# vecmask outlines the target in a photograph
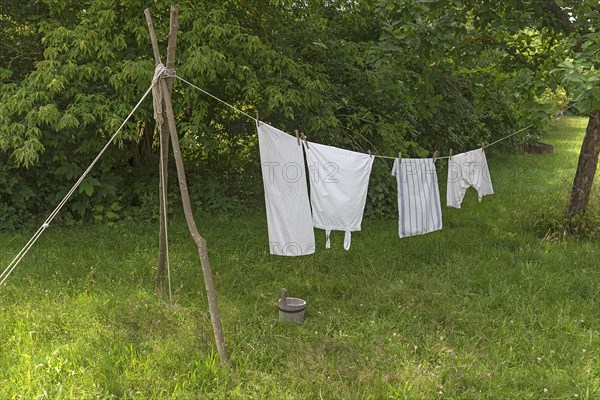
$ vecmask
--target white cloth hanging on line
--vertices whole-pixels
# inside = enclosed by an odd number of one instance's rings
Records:
[[[315,243],[305,171],[305,166],[302,147],[296,138],[264,123],[258,122],[258,135],[262,174],[265,193],[266,210],[270,253],[274,255],[289,256],[298,256],[312,254],[315,250]]]
[[[330,248],[330,230],[344,231],[344,249],[349,250],[351,243],[351,231],[361,231],[361,223],[365,206],[370,174],[374,158],[370,155],[346,150],[311,142],[304,142],[308,166],[310,182],[310,195],[314,227],[326,230],[326,248]]]
[[[448,168],[447,191],[447,205],[450,207],[460,208],[465,194],[468,188],[472,186],[478,193],[479,202],[483,196],[493,194],[493,188],[484,149],[482,148],[452,156],[449,160]]]
[[[396,158],[393,165],[392,174],[397,178],[398,196],[399,230],[399,238],[428,233],[442,229],[442,216],[438,182],[434,159],[402,159]]]

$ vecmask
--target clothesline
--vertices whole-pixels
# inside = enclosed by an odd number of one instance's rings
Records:
[[[218,101],[234,110],[239,113],[246,116],[251,119],[258,123],[258,119],[241,110],[221,99],[217,97],[203,89],[180,77],[180,76],[176,75],[175,77],[183,82],[196,89]]]
[[[178,76],[171,70],[166,70],[163,65],[162,69],[157,68],[152,83],[117,130],[77,181],[58,205],[34,234],[31,238],[5,269],[0,275],[0,288],[39,238],[44,232],[62,208],[102,156],[144,100],[157,84],[161,76],[165,73],[170,77],[174,77],[236,111],[259,124],[258,114],[254,117],[203,89],[184,79]],[[519,133],[529,128],[534,125],[530,125],[500,139],[483,147],[488,147]],[[396,157],[372,154],[373,157],[389,159],[395,159]],[[439,159],[449,158],[450,156],[434,158]]]
[[[259,123],[257,127],[259,148],[264,189],[270,254],[282,256],[302,256],[313,254],[316,250],[314,228],[325,230],[325,249],[330,248],[330,232],[335,231],[344,231],[343,249],[350,250],[352,232],[360,231],[364,212],[374,157],[368,154],[343,149],[312,142],[299,142],[298,133],[295,137],[265,123]],[[435,158],[412,159],[410,163],[404,163],[398,158],[393,162],[392,173],[397,179],[398,201],[398,233],[400,238],[430,233],[442,229],[442,209],[435,162]],[[446,203],[448,207],[460,208],[468,187],[472,187],[478,192],[479,202],[485,196],[494,193],[486,158],[483,147],[454,155],[452,168],[448,168]],[[305,162],[308,166],[308,174],[303,174]],[[310,195],[307,187],[310,182]]]
[[[178,75],[175,75],[176,78],[201,92],[225,105],[229,107],[235,111],[245,116],[254,121],[258,124],[260,122],[258,118],[251,115],[230,104],[205,90],[183,78]],[[482,148],[487,148],[496,144],[528,129],[534,126],[533,124],[518,130],[493,142],[489,144],[482,145]],[[369,150],[369,153],[374,157],[385,159],[391,159],[393,160],[399,157],[394,156],[388,156],[377,154],[372,154]],[[433,157],[436,159],[449,159],[452,155],[447,155],[449,156]]]

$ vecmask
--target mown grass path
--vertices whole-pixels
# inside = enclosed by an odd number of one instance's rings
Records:
[[[396,221],[364,221],[362,232],[354,234],[351,251],[342,250],[342,234],[332,234],[332,249],[324,250],[324,232],[317,231],[317,254],[299,259],[268,256],[264,211],[243,217],[199,216],[199,225],[209,242],[232,369],[221,368],[212,343],[212,335],[198,260],[182,219],[173,220],[170,234],[175,305],[155,296],[153,274],[157,254],[158,224],[131,221],[109,226],[49,229],[0,292],[0,399],[94,399],[98,398],[141,399],[406,399],[600,399],[600,244],[596,241],[542,239],[537,218],[549,209],[563,207],[570,185],[586,120],[573,118],[561,120],[547,140],[555,146],[554,155],[505,154],[492,149],[487,153],[496,194],[478,202],[471,188],[460,210],[443,207],[444,230],[429,235],[399,240]],[[297,327],[277,323],[276,301],[281,287],[309,302],[305,323]],[[0,258],[3,269],[28,238],[29,233],[0,235]],[[438,170],[442,199],[445,195],[445,169]],[[598,207],[598,184],[592,206]]]

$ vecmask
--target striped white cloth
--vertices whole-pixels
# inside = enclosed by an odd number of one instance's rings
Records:
[[[401,159],[397,158],[394,162],[392,173],[397,179],[398,190],[399,234],[400,238],[428,233],[442,229],[442,217],[439,190],[436,169],[433,159]]]

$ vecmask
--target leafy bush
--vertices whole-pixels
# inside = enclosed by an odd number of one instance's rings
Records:
[[[391,174],[391,170],[392,160],[376,160],[373,166],[369,187],[365,212],[365,217],[369,218],[392,219],[398,219],[397,189],[395,179]]]
[[[32,212],[27,208],[32,198],[37,197],[32,188],[28,186],[17,172],[15,168],[8,167],[2,160],[0,155],[0,230],[15,230],[21,227],[21,224],[32,217]]]

